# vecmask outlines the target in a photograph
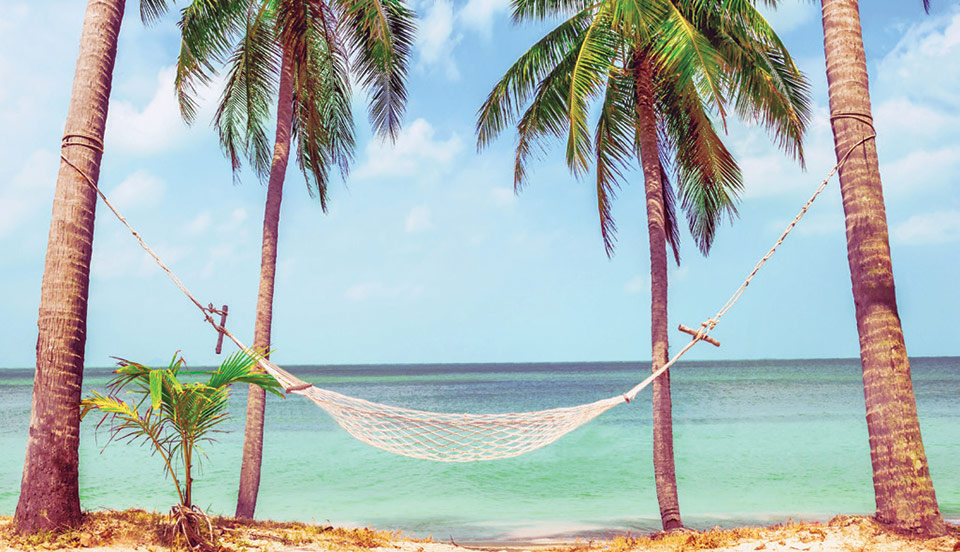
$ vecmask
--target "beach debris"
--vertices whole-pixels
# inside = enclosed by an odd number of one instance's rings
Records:
[[[97,541],[92,533],[84,532],[80,534],[78,540],[80,546],[85,548],[93,546]]]

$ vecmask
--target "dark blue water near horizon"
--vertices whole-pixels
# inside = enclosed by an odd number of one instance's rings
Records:
[[[588,536],[616,531],[656,531],[659,521],[651,458],[651,409],[648,389],[629,405],[618,406],[553,444],[518,458],[467,464],[441,464],[395,456],[352,439],[321,410],[300,396],[269,400],[267,411],[263,475],[257,517],[402,529],[405,533],[466,541]],[[859,359],[682,362],[672,369],[676,458],[681,511],[688,526],[699,527],[778,523],[787,519],[827,519],[838,513],[871,513],[874,505]],[[599,362],[593,363],[455,364],[339,366],[285,366],[300,378],[344,394],[393,405],[445,412],[517,412],[580,404],[624,393],[650,371],[648,362]],[[81,502],[86,509],[139,507],[165,511],[177,498],[158,461],[146,449],[113,442],[101,453],[108,437],[88,419],[81,433]],[[941,509],[948,520],[960,517],[960,357],[910,359],[924,442]],[[0,369],[0,515],[11,515],[16,505],[29,419],[33,369]],[[208,455],[194,492],[199,505],[213,513],[233,513],[240,457],[245,389],[237,388],[232,399],[234,417],[216,443],[206,446]],[[109,368],[89,368],[85,373],[84,392],[102,390],[111,373]]]

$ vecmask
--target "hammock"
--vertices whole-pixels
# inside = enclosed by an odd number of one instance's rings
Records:
[[[341,427],[360,441],[393,453],[411,457],[444,462],[465,462],[514,457],[547,445],[618,404],[630,402],[639,392],[667,370],[694,345],[703,340],[718,346],[719,342],[707,335],[716,325],[719,319],[735,304],[758,271],[771,256],[804,215],[835,173],[855,149],[868,140],[874,138],[874,134],[860,140],[841,158],[776,242],[716,315],[704,321],[697,331],[681,326],[681,330],[693,336],[690,342],[665,364],[625,394],[578,406],[523,413],[489,414],[469,414],[437,413],[390,406],[350,397],[328,390],[317,388],[295,377],[268,360],[260,359],[261,367],[280,382],[287,392],[304,396],[329,413]],[[60,159],[79,173],[178,287],[204,314],[205,320],[243,350],[250,350],[225,328],[217,324],[211,316],[212,308],[206,308],[193,296],[109,201],[93,180],[62,154]],[[64,137],[63,146],[81,146],[103,152],[101,140],[85,135],[69,134]],[[833,118],[849,115],[837,114]]]
[[[338,424],[354,437],[367,444],[393,453],[410,457],[443,462],[466,462],[514,457],[547,445],[613,407],[627,400],[623,395],[584,405],[533,412],[497,414],[461,414],[428,412],[375,403],[305,384],[271,362],[262,361],[263,368],[294,393],[306,397],[330,414]]]

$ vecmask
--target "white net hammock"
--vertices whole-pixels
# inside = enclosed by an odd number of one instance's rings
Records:
[[[617,396],[583,405],[532,412],[496,414],[466,414],[430,412],[386,405],[347,396],[329,390],[317,388],[298,379],[269,361],[263,360],[260,364],[290,392],[306,397],[330,414],[338,424],[354,437],[367,444],[389,452],[410,457],[441,462],[469,462],[514,457],[547,445],[618,404],[629,402],[630,394]],[[643,387],[637,386],[631,393],[635,394]]]

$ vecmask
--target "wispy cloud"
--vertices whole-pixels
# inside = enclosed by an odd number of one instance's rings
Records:
[[[354,176],[359,179],[388,175],[392,176],[420,174],[434,172],[448,166],[462,149],[462,142],[458,135],[452,134],[445,140],[436,139],[435,130],[431,124],[424,119],[420,118],[407,125],[394,143],[382,140],[371,141],[366,148],[367,161],[354,172]]]
[[[458,14],[458,18],[462,23],[464,27],[471,29],[486,37],[490,37],[492,33],[493,20],[496,15],[506,12],[510,4],[509,0],[469,0],[460,11]]]
[[[895,242],[906,245],[928,245],[950,243],[960,241],[960,211],[953,210],[926,213],[913,216],[893,228],[893,238]]]
[[[143,206],[155,205],[162,200],[165,190],[165,185],[162,180],[144,170],[138,170],[130,175],[110,191],[108,196],[113,204],[121,211]]]
[[[953,9],[950,13],[925,19],[909,27],[892,51],[880,61],[877,84],[898,91],[900,95],[955,108],[960,107],[960,67],[956,62],[960,54],[960,11]]]
[[[416,45],[419,56],[419,66],[423,69],[436,67],[442,69],[448,79],[455,80],[459,78],[459,70],[453,58],[453,51],[462,38],[462,34],[454,32],[454,19],[453,4],[447,0],[435,0],[420,20]]]
[[[128,101],[119,100],[111,102],[105,136],[105,141],[109,150],[142,155],[151,155],[170,150],[182,145],[188,132],[188,127],[181,119],[174,91],[175,68],[170,67],[162,70],[157,76],[157,85],[153,96],[147,104],[141,108]]]
[[[10,234],[22,224],[40,212],[43,207],[50,208],[59,165],[59,157],[47,150],[37,150],[29,156],[20,170],[9,183],[0,186],[0,239]]]

